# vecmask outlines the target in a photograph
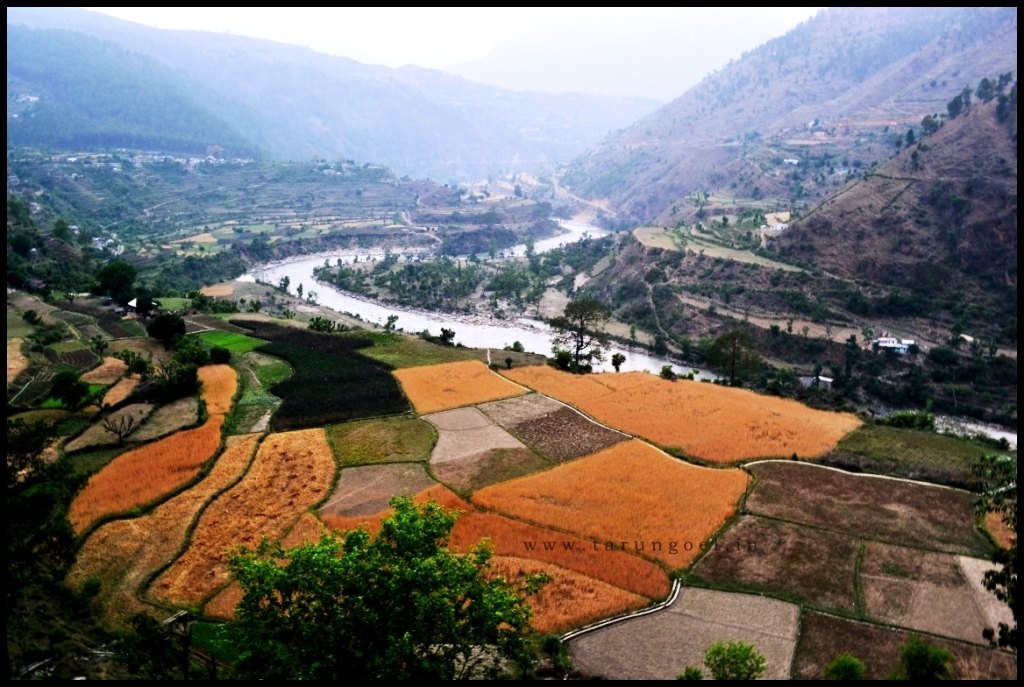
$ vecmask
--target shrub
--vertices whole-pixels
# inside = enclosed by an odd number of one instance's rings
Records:
[[[862,661],[851,654],[844,653],[839,655],[826,665],[822,673],[823,678],[829,680],[861,680],[865,679],[867,670],[865,665]]]

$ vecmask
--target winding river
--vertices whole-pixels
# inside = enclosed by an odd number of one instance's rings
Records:
[[[553,332],[545,322],[528,318],[501,320],[482,315],[460,315],[418,310],[391,305],[344,292],[314,279],[313,269],[327,262],[334,264],[340,259],[344,263],[371,258],[383,258],[383,252],[337,251],[294,258],[257,267],[241,277],[241,281],[257,281],[276,284],[284,277],[288,277],[293,288],[302,283],[306,293],[314,289],[319,304],[337,311],[355,315],[367,322],[383,325],[391,315],[399,316],[395,326],[409,333],[418,333],[427,330],[438,335],[442,327],[455,330],[455,342],[468,347],[501,350],[517,341],[529,352],[551,355]],[[615,351],[624,354],[627,360],[621,367],[622,371],[639,370],[659,373],[664,365],[673,365],[676,373],[689,373],[692,368],[671,360],[614,344],[597,370],[611,370],[610,358]],[[588,236],[596,237],[609,233],[597,227],[567,221],[560,223],[567,233],[535,242],[535,252],[541,253]],[[507,257],[525,255],[525,245],[520,244],[504,250],[501,254]],[[698,370],[698,378],[715,379],[715,375],[705,370]],[[499,353],[494,361],[502,361]]]

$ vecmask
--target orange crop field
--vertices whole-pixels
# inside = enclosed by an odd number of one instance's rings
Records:
[[[639,440],[632,440],[544,472],[508,481],[479,490],[472,497],[472,503],[545,527],[575,534],[590,539],[590,547],[599,551],[623,551],[659,561],[673,569],[685,568],[697,557],[702,546],[734,513],[749,481],[747,473],[737,469],[714,469],[695,466],[673,458]]]
[[[213,414],[223,414],[230,411],[232,400],[237,390],[237,375],[233,368],[225,364],[203,366],[198,369],[198,375],[202,385],[202,397],[206,404],[208,413]]]
[[[477,360],[456,362],[400,369],[393,372],[418,413],[425,414],[512,397],[526,393],[525,389],[493,372],[482,362]]]
[[[535,560],[502,556],[495,556],[492,560],[491,575],[503,577],[513,583],[523,580],[527,574],[547,574],[550,579],[538,592],[527,596],[527,600],[533,611],[532,623],[535,630],[541,633],[558,633],[602,619],[647,606],[651,602],[647,598],[599,581],[580,573]]]
[[[226,564],[231,554],[241,545],[255,547],[264,537],[279,539],[287,534],[304,513],[325,498],[334,483],[336,466],[324,430],[317,428],[268,435],[262,442],[251,466],[243,479],[207,507],[194,530],[188,550],[154,582],[152,593],[159,598],[178,604],[197,605],[231,581]]]
[[[244,473],[260,436],[253,434],[228,437],[224,450],[207,477],[195,486],[176,496],[141,518],[113,521],[97,529],[81,547],[67,579],[74,588],[79,589],[92,577],[104,579],[104,585],[91,603],[102,607],[104,616],[126,626],[130,616],[144,610],[139,598],[141,588],[151,573],[165,564],[179,551],[192,520],[212,495],[225,487]]]
[[[125,400],[135,389],[139,383],[139,379],[133,378],[123,378],[107,390],[102,401],[102,405],[108,405],[113,406]]]
[[[762,457],[815,457],[832,450],[843,437],[862,423],[852,414],[815,410],[792,400],[760,395],[750,391],[686,380],[669,381],[645,372],[609,373],[574,375],[543,366],[533,366],[504,371],[506,376],[537,391],[571,404],[605,424],[708,462],[723,463]]]
[[[220,431],[224,421],[224,415],[211,415],[207,422],[200,427],[175,433],[165,438],[122,454],[109,463],[89,479],[88,483],[72,502],[68,517],[76,533],[80,533],[99,518],[108,515],[127,512],[134,508],[148,504],[177,489],[196,477],[203,465],[213,457],[221,442]]]

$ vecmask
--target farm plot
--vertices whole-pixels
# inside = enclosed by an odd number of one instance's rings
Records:
[[[509,381],[494,373],[479,359],[395,370],[393,374],[399,381],[405,393],[417,411],[422,414],[437,412],[520,395],[527,392],[522,387]]]
[[[603,423],[708,462],[727,463],[749,458],[798,455],[804,457],[819,456],[834,448],[840,439],[859,425],[861,421],[852,415],[815,410],[791,400],[762,396],[749,391],[684,380],[672,382],[644,372],[606,373],[580,376],[538,366],[503,371],[504,375],[524,385],[572,405]]]
[[[90,602],[99,605],[103,615],[127,629],[129,617],[145,609],[139,599],[148,576],[172,559],[183,544],[188,527],[210,498],[244,473],[258,441],[258,435],[228,438],[225,449],[207,477],[195,486],[154,509],[151,513],[136,519],[115,521],[102,526],[91,535],[79,551],[67,579],[74,589],[81,589],[90,578],[100,577],[104,582],[98,595]]]
[[[22,353],[21,348],[23,340],[19,338],[14,338],[7,341],[7,386],[9,387],[19,375],[28,369],[29,363],[28,358]]]
[[[181,487],[197,476],[203,465],[213,457],[220,444],[220,432],[224,419],[224,415],[211,415],[208,421],[198,428],[178,432],[158,441],[121,454],[93,476],[72,502],[68,517],[76,533],[80,534],[99,518],[129,511],[149,504]]]
[[[444,411],[423,417],[438,429],[438,438],[430,458],[431,469],[440,481],[461,492],[469,492],[483,487],[550,467],[549,463],[530,451],[518,440],[496,424],[478,409],[470,407]]]
[[[595,423],[577,411],[542,395],[534,393],[521,397],[481,405],[480,409],[545,457],[560,462],[596,452],[628,439],[628,436]]]
[[[876,425],[865,425],[845,437],[834,450],[823,458],[822,463],[861,472],[877,473],[969,488],[978,481],[971,471],[972,463],[981,455],[991,452],[990,448],[966,439],[947,436],[930,432]]]
[[[974,497],[967,492],[941,487],[851,473],[804,463],[773,461],[749,466],[757,481],[745,505],[749,512],[832,529],[867,538],[901,544],[977,556],[987,556],[991,546],[975,525]]]
[[[984,628],[996,626],[1000,621],[1013,624],[1009,609],[981,585],[985,570],[992,566],[982,559],[927,552],[868,541],[860,573],[867,614],[896,625],[982,644]]]
[[[856,564],[860,548],[859,541],[848,535],[745,514],[715,541],[713,548],[694,566],[693,574],[696,579],[734,590],[764,593],[817,607],[852,612],[857,611]]]
[[[697,467],[672,458],[643,442],[632,440],[541,473],[512,480],[480,490],[473,495],[473,503],[523,520],[590,538],[610,549],[626,550],[661,562],[672,569],[684,568],[692,562],[705,542],[732,516],[748,483],[748,476],[741,471]]]
[[[220,318],[209,315],[201,314],[191,315],[186,319],[203,328],[212,329],[239,334],[250,334],[249,330]],[[206,294],[212,296],[213,294]]]
[[[113,431],[107,430],[103,421],[91,426],[81,434],[65,444],[64,449],[66,453],[70,453],[87,449],[120,445],[124,440],[133,441],[133,432],[129,431],[121,438]],[[109,423],[113,427],[121,426],[126,428],[139,427],[154,409],[154,405],[141,403],[129,405],[115,411],[108,416]]]
[[[404,417],[356,421],[326,427],[328,439],[338,463],[343,466],[419,461],[428,461],[435,438],[435,431],[429,424],[420,419]]]
[[[73,369],[77,372],[83,372],[93,367],[98,361],[98,356],[85,344],[78,342],[62,342],[46,347],[45,352],[48,359],[55,364]]]
[[[900,667],[899,656],[901,649],[911,637],[911,632],[859,622],[815,612],[805,612],[801,620],[801,631],[794,658],[792,676],[797,679],[819,679],[826,664],[842,653],[851,653],[863,661],[867,669],[866,679],[883,679]],[[928,637],[927,643],[949,650],[953,655],[954,672],[959,679],[1016,679],[1016,655],[973,644]]]
[[[319,427],[349,420],[409,412],[409,406],[397,382],[383,364],[360,355],[355,351],[370,344],[369,340],[357,336],[324,334],[260,322],[246,320],[254,336],[271,341],[260,351],[287,361],[295,370],[294,375],[267,390],[282,399],[282,404],[271,420],[273,429],[289,429],[315,426]]]
[[[202,385],[201,394],[209,413],[214,414],[223,414],[230,411],[232,400],[237,390],[238,381],[237,374],[228,364],[202,366],[198,370],[198,376]]]
[[[576,669],[586,674],[616,680],[673,680],[687,665],[702,666],[705,650],[715,642],[739,640],[753,644],[766,657],[767,669],[764,677],[768,679],[788,679],[798,637],[799,609],[796,605],[764,597],[686,587],[673,604],[662,611],[611,625],[570,640],[568,647]]]
[[[115,383],[124,375],[127,370],[127,366],[122,360],[108,356],[103,358],[101,364],[97,367],[81,375],[80,379],[84,382],[109,385]]]
[[[137,430],[132,434],[132,440],[138,442],[150,441],[164,437],[185,428],[195,426],[199,419],[199,410],[196,398],[191,396],[178,399],[160,407],[148,417],[147,421]]]
[[[411,496],[435,484],[434,480],[428,475],[422,463],[394,463],[382,465],[373,465],[344,468],[332,494],[320,508],[320,513],[343,516],[362,516],[376,514],[386,509],[394,496]]]
[[[268,435],[260,445],[252,464],[240,482],[222,494],[207,507],[198,521],[188,548],[153,584],[151,593],[158,598],[174,603],[196,607],[231,581],[226,561],[239,545],[255,547],[263,537],[278,539],[285,534],[302,514],[326,497],[334,479],[335,464],[322,428]]]
[[[473,350],[451,346],[442,346],[419,338],[396,333],[376,332],[367,332],[366,335],[374,341],[374,345],[364,350],[363,354],[397,369],[454,362],[474,359]]]
[[[550,580],[536,593],[527,595],[527,600],[533,611],[532,625],[538,633],[558,633],[602,619],[645,607],[649,604],[649,600],[641,596],[604,583],[577,572],[534,560],[501,556],[495,556],[491,562],[490,575],[501,576],[513,583],[524,580],[528,574],[547,574]]]
[[[122,402],[129,397],[139,384],[140,380],[136,378],[125,378],[120,380],[108,389],[104,395],[102,401],[102,406],[115,406]]]
[[[255,349],[264,344],[265,341],[237,333],[217,330],[211,331],[202,331],[198,336],[202,342],[209,346],[218,346],[237,354],[246,353]]]

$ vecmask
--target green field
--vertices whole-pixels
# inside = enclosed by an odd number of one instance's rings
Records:
[[[266,343],[265,341],[241,334],[221,331],[206,331],[197,335],[206,344],[210,346],[218,346],[226,349],[234,353],[247,353]]]
[[[189,307],[191,303],[191,299],[187,298],[167,297],[162,297],[154,300],[162,309],[172,311],[180,311]]]
[[[374,340],[374,346],[360,350],[363,355],[388,364],[395,368],[402,368],[429,365],[473,359],[477,355],[470,349],[437,345],[422,339],[399,334],[364,331],[360,335]]]
[[[394,417],[361,421],[355,421],[327,427],[327,435],[336,459],[343,466],[348,466],[381,463],[427,461],[436,439],[436,431],[432,425],[418,418],[404,417]]]

